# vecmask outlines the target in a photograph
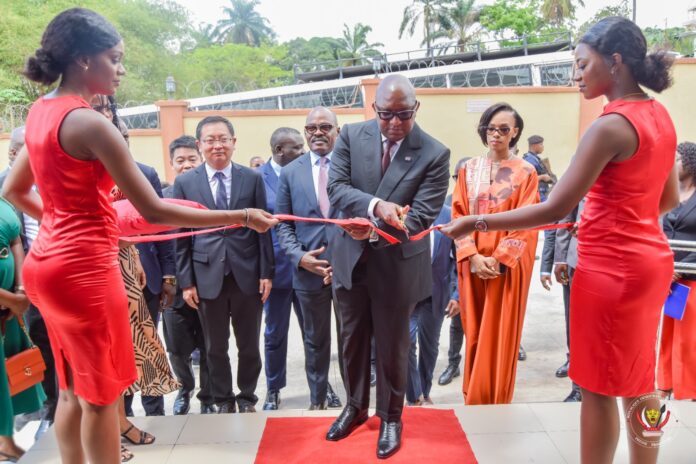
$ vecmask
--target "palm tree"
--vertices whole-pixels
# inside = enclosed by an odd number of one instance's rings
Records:
[[[462,52],[467,44],[474,40],[479,32],[476,27],[480,18],[481,10],[479,6],[474,5],[476,0],[456,0],[451,7],[446,9],[442,17],[439,25],[440,29],[434,33],[434,38],[447,37],[456,41],[458,51]]]
[[[372,30],[371,26],[360,23],[358,23],[353,26],[352,32],[347,24],[344,23],[343,36],[339,41],[339,54],[344,58],[350,58],[350,65],[355,65],[360,57],[373,57],[381,55],[381,51],[377,50],[377,47],[383,47],[384,43],[368,43],[367,36]]]
[[[276,35],[270,27],[267,19],[261,16],[255,9],[260,0],[230,0],[231,6],[223,8],[223,12],[227,17],[218,21],[215,31],[215,35],[218,42],[245,44],[251,46],[259,46],[264,39],[271,39]]]
[[[424,38],[421,44],[426,46],[428,56],[432,56],[432,44],[439,24],[441,24],[446,9],[452,2],[452,0],[414,0],[412,4],[405,7],[403,14],[403,18],[399,30],[399,38],[402,38],[404,32],[408,32],[408,36],[413,36],[418,25],[422,22],[423,26]]]
[[[545,20],[554,25],[562,25],[565,20],[574,18],[576,7],[573,0],[543,0],[541,7],[542,16]],[[578,5],[585,7],[584,0],[577,0]]]

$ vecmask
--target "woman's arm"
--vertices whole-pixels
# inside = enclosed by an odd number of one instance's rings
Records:
[[[15,262],[15,287],[23,287],[22,270],[25,257],[23,245],[20,237],[18,235],[10,244],[11,252]]]
[[[3,186],[2,195],[17,208],[35,219],[41,221],[43,206],[41,198],[32,188],[34,184],[34,177],[31,168],[26,144],[20,151],[11,170]]]
[[[679,203],[678,173],[676,163],[675,163],[665,184],[663,192],[660,201],[660,215],[668,212],[677,207]]]

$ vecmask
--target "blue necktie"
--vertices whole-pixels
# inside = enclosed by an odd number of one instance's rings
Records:
[[[224,210],[228,209],[228,203],[226,191],[224,182],[225,176],[224,172],[219,171],[214,174],[213,178],[217,179],[217,189],[215,197],[215,201],[216,209],[220,210]]]

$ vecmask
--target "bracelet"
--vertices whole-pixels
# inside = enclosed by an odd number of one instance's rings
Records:
[[[245,218],[244,223],[244,227],[248,227],[249,215],[249,213],[248,208],[244,208]]]
[[[18,292],[25,293],[25,287],[22,285],[17,285],[15,288],[15,292]]]

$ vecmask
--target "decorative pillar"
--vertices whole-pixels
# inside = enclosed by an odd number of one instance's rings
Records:
[[[376,115],[374,110],[372,107],[372,103],[375,101],[377,88],[382,79],[376,78],[370,78],[361,80],[361,84],[363,92],[364,114],[365,120],[373,119]]]
[[[184,134],[184,113],[188,110],[189,104],[187,101],[179,100],[161,100],[154,103],[159,109],[159,115],[162,145],[163,160],[166,178],[167,182],[172,183],[175,176],[170,164],[168,147],[172,141]]]

